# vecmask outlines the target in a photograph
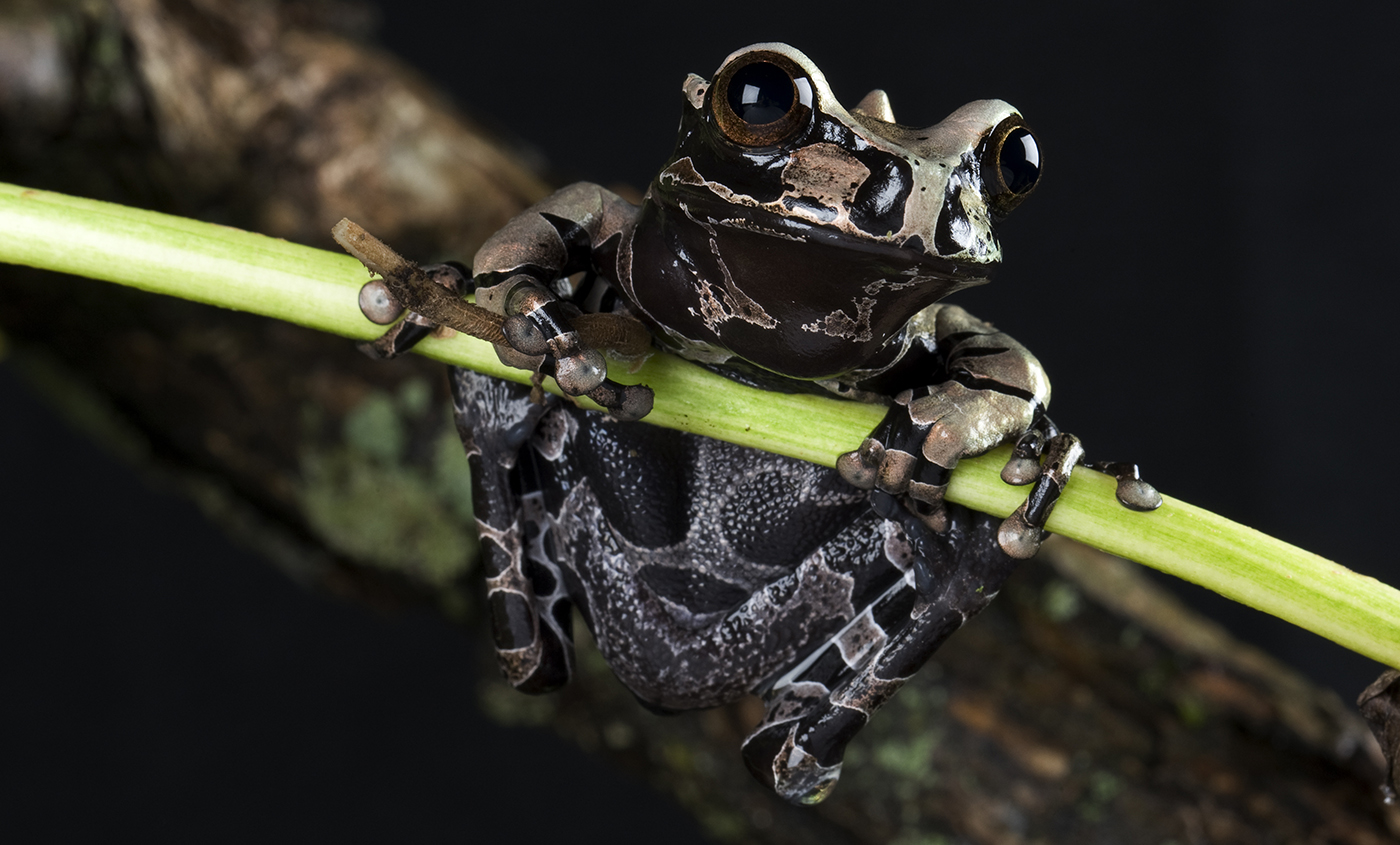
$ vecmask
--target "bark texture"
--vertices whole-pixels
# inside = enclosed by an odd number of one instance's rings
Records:
[[[1016,576],[998,602],[954,638],[852,745],[844,778],[831,799],[813,810],[787,807],[750,779],[738,760],[738,743],[760,714],[757,701],[667,720],[643,712],[583,641],[578,679],[559,695],[526,699],[485,670],[482,706],[501,721],[548,726],[676,795],[718,840],[752,842],[1044,842],[1381,843],[1400,832],[1396,814],[1379,800],[1384,767],[1375,742],[1355,712],[1282,665],[1237,642],[1154,587],[1136,567],[1071,543],[1055,542]],[[469,256],[489,233],[548,189],[539,176],[395,61],[362,41],[365,15],[335,2],[253,0],[77,1],[11,4],[0,23],[0,179],[211,219],[327,247],[331,224],[347,215],[417,260]],[[423,360],[371,363],[344,341],[291,326],[75,279],[0,266],[0,327],[23,366],[74,419],[142,466],[177,479],[208,511],[304,584],[380,607],[428,604],[480,631],[466,466],[451,425],[440,366]]]

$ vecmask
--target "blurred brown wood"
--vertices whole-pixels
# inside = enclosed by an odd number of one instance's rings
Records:
[[[1180,606],[1126,563],[1059,541],[1017,575],[998,602],[955,638],[857,739],[835,796],[814,810],[785,806],[752,781],[738,760],[738,742],[757,717],[756,701],[666,720],[642,711],[582,640],[580,678],[560,695],[527,699],[504,686],[485,659],[484,708],[501,721],[546,725],[673,793],[720,839],[749,842],[917,842],[950,835],[974,842],[1379,843],[1400,829],[1378,794],[1383,770],[1375,743],[1356,714],[1337,699]],[[486,235],[547,189],[541,178],[397,62],[364,43],[365,13],[327,0],[120,0],[110,3],[15,3],[0,12],[0,179],[192,215],[328,247],[330,225],[347,215],[415,259],[468,258]],[[462,460],[449,419],[440,367],[420,359],[376,365],[343,341],[286,325],[83,281],[2,267],[0,324],[21,365],[80,423],[143,467],[179,481],[215,517],[304,583],[384,608],[424,603],[465,622],[480,619]]]

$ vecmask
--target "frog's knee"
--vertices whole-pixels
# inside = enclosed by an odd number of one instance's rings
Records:
[[[497,590],[489,596],[493,637],[500,669],[508,682],[523,693],[540,694],[554,691],[568,682],[571,674],[571,645],[552,627],[542,622],[540,615],[530,598],[519,593]]]
[[[787,715],[782,704],[770,707],[769,718],[744,741],[743,754],[746,765],[754,775],[786,800],[798,804],[815,804],[825,799],[839,780],[846,746],[869,719],[862,711],[832,703],[829,696],[822,695],[799,716],[785,721],[769,722],[774,715]]]

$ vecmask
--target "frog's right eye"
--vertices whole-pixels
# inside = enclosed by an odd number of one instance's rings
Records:
[[[713,113],[722,132],[732,142],[748,147],[775,146],[797,135],[809,126],[813,111],[814,89],[808,74],[789,58],[777,53],[755,51],[735,60],[722,69],[711,90]]]

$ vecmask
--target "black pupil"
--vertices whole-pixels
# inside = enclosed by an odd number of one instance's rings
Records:
[[[1032,134],[1024,128],[1019,128],[1012,131],[1004,141],[1000,155],[1000,167],[1003,180],[1011,192],[1018,194],[1030,189],[1038,179],[1040,168],[1040,152]]]
[[[794,86],[788,74],[778,66],[767,62],[754,62],[736,71],[730,81],[727,94],[730,107],[736,115],[751,126],[759,126],[780,120],[788,114],[794,104]]]

